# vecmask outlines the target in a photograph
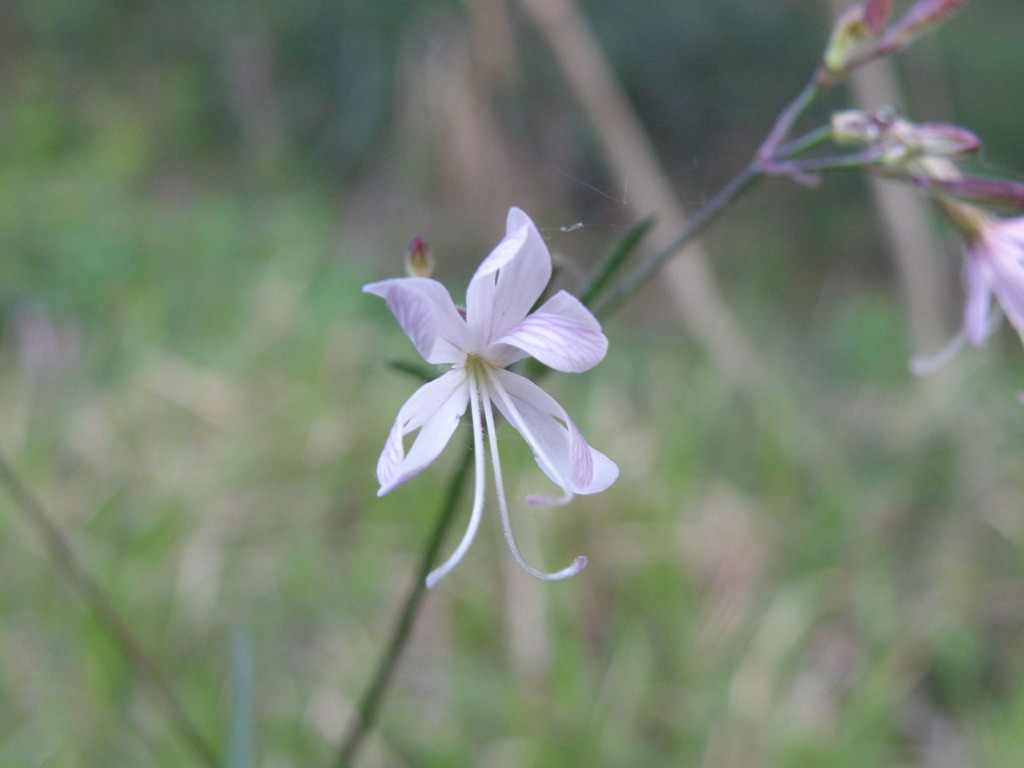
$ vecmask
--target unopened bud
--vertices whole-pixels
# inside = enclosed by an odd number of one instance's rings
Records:
[[[1024,210],[1024,183],[1005,179],[973,177],[938,180],[931,184],[951,196],[960,200],[976,202],[1016,211]]]
[[[874,149],[876,162],[891,171],[908,172],[915,177],[950,179],[961,176],[952,162],[980,148],[980,141],[975,134],[958,126],[934,123],[916,124],[901,118],[893,108],[887,107],[873,113],[851,110],[834,113],[831,119],[832,139],[839,144],[860,144]]]
[[[430,248],[426,241],[419,237],[415,237],[410,242],[407,250],[406,261],[406,274],[411,277],[431,277],[434,270],[434,262]]]
[[[933,123],[915,124],[901,121],[901,140],[911,150],[921,154],[940,157],[957,157],[973,153],[981,147],[981,141],[975,134],[959,126]]]
[[[839,144],[859,144],[870,145],[875,144],[885,139],[895,117],[895,113],[890,110],[881,110],[871,113],[860,110],[847,110],[834,113],[831,118],[832,140]]]
[[[880,35],[887,23],[891,13],[892,0],[867,0],[864,4],[862,12],[863,22],[869,31],[875,35]]]
[[[964,4],[967,0],[919,0],[916,4],[910,8],[901,20],[895,24],[887,35],[883,46],[888,52],[901,49],[920,36],[929,33],[956,11]]]
[[[841,14],[834,24],[829,42],[823,56],[823,62],[826,70],[832,74],[840,73],[847,67],[864,42],[876,36],[866,23],[864,16],[864,8],[858,5],[850,8]]]

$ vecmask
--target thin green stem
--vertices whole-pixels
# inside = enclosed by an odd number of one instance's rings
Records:
[[[686,225],[675,238],[652,255],[631,274],[626,277],[595,306],[594,311],[598,317],[606,317],[658,271],[672,256],[684,247],[708,226],[757,180],[763,175],[756,161],[746,167],[691,217]]]
[[[405,648],[416,618],[426,595],[426,578],[433,566],[459,503],[466,477],[472,462],[473,452],[467,447],[450,484],[437,521],[417,570],[413,577],[403,608],[381,661],[357,706],[355,716],[334,763],[337,768],[347,768],[353,764],[366,736],[376,721],[385,694]]]
[[[806,134],[779,147],[776,153],[776,158],[786,158],[794,156],[815,148],[831,140],[833,134],[832,125],[824,125],[812,130]]]
[[[52,560],[91,611],[99,624],[137,674],[149,683],[158,695],[175,730],[200,764],[213,768],[220,767],[220,759],[210,743],[188,716],[174,692],[172,684],[162,669],[147,651],[118,611],[106,593],[81,562],[74,547],[56,522],[5,458],[0,454],[0,484],[5,488],[15,507],[29,523],[40,537]]]
[[[391,358],[386,361],[386,365],[400,372],[405,373],[425,383],[437,378],[438,374],[438,369],[428,365],[403,359]]]
[[[759,148],[750,163],[692,216],[676,237],[654,254],[632,274],[627,277],[597,305],[594,313],[600,317],[607,316],[656,273],[673,256],[688,244],[716,219],[760,178],[775,171],[781,145],[795,123],[821,94],[824,89],[816,76],[809,81],[797,96],[780,114],[768,135]],[[822,139],[815,134],[809,134],[816,142]]]
[[[827,157],[818,157],[785,161],[774,164],[772,171],[772,175],[797,175],[849,170],[862,170],[875,164],[884,153],[875,147],[865,151],[847,155]]]
[[[586,306],[590,306],[598,295],[618,271],[629,256],[654,226],[654,219],[649,218],[642,221],[631,229],[602,263],[593,276],[579,295],[579,300]]]
[[[796,122],[824,90],[815,76],[804,87],[795,99],[781,112],[772,129],[756,153],[756,158],[755,162],[763,168],[767,168],[777,156],[779,147]]]

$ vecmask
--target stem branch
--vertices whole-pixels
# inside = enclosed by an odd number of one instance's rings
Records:
[[[0,454],[0,484],[5,488],[15,507],[29,523],[40,537],[52,560],[91,611],[98,622],[136,673],[150,684],[158,695],[174,728],[198,761],[209,768],[219,768],[220,760],[214,748],[186,713],[165,673],[143,646],[100,585],[81,562],[73,546],[56,522],[4,457]]]
[[[454,516],[474,453],[467,447],[450,484],[435,527],[411,584],[403,609],[396,624],[386,650],[371,681],[360,699],[356,709],[355,718],[343,742],[334,765],[338,768],[347,768],[352,765],[369,731],[374,725],[385,693],[410,636],[414,623],[427,592],[426,581],[440,550],[446,532]]]
[[[607,316],[649,279],[674,255],[698,235],[723,212],[744,192],[763,175],[756,160],[746,167],[703,206],[695,212],[681,231],[664,246],[651,256],[631,274],[627,276],[596,305],[594,312],[600,317]]]

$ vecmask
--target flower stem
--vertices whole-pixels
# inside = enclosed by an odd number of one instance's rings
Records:
[[[578,298],[584,306],[591,306],[599,293],[603,290],[610,280],[653,227],[655,223],[654,218],[647,218],[634,226],[616,246],[580,293]]]
[[[796,122],[824,90],[816,76],[808,82],[797,96],[780,114],[771,130],[747,166],[692,215],[688,222],[677,235],[596,304],[595,314],[601,317],[607,316],[649,279],[673,256],[697,236],[757,181],[766,175],[775,172],[780,154],[780,147]],[[822,137],[815,132],[806,139],[808,144],[820,142]],[[802,150],[803,144],[797,143],[794,148]]]
[[[757,152],[755,161],[761,168],[768,168],[777,156],[780,145],[799,118],[824,90],[817,77],[810,80],[794,100],[780,114],[773,127]]]
[[[830,171],[861,170],[875,165],[883,154],[881,150],[872,148],[865,151],[841,156],[817,157],[787,161],[780,161],[773,164],[772,175],[790,175],[813,174]]]
[[[358,703],[353,723],[345,737],[334,764],[335,768],[347,768],[353,764],[366,736],[375,723],[382,702],[390,681],[408,641],[416,618],[427,593],[426,578],[432,568],[458,505],[469,469],[472,463],[473,451],[467,447],[452,478],[435,526],[416,572],[413,577],[402,611],[396,624],[386,650],[369,684]]]
[[[74,547],[56,522],[6,459],[0,454],[0,484],[5,488],[15,507],[36,531],[53,561],[91,611],[97,621],[136,673],[150,684],[160,698],[172,725],[199,764],[212,768],[217,768],[221,765],[219,756],[208,740],[189,717],[175,694],[170,680],[141,643],[100,585],[81,562]]]
[[[817,128],[804,135],[785,144],[778,148],[776,156],[780,158],[784,158],[797,155],[821,145],[826,142],[830,141],[833,135],[832,125],[825,125]]]
[[[703,206],[696,211],[676,237],[651,256],[632,273],[621,282],[601,300],[597,302],[594,312],[599,317],[607,316],[649,279],[674,255],[698,235],[724,211],[763,174],[757,162],[752,162]]]

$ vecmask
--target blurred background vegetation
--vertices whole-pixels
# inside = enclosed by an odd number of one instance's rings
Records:
[[[0,445],[177,685],[182,701],[219,749],[228,742],[233,637],[251,640],[256,766],[327,766],[392,624],[454,461],[448,454],[411,487],[377,500],[373,465],[392,418],[416,383],[382,364],[414,353],[379,301],[359,293],[364,281],[398,274],[409,237],[429,239],[455,296],[502,231],[507,207],[520,204],[538,221],[571,288],[630,225],[646,216],[609,170],[594,132],[520,5],[496,0],[287,1],[10,0],[0,6]],[[613,490],[552,513],[521,508],[514,521],[534,559],[554,565],[584,551],[592,566],[564,585],[535,583],[513,565],[491,514],[469,556],[429,600],[365,758],[365,765],[1021,766],[1024,758],[1024,415],[1013,397],[1023,381],[1021,343],[1007,330],[927,383],[906,374],[913,346],[891,251],[862,178],[828,178],[814,191],[778,180],[756,190],[704,240],[733,313],[785,384],[786,397],[733,387],[656,288],[607,322],[611,354],[589,375],[551,378],[549,388],[623,472]],[[582,5],[684,203],[694,209],[740,168],[816,65],[833,13],[821,0],[590,0]],[[68,587],[16,505],[0,498],[0,764],[7,766],[186,765],[190,759],[154,698]],[[983,166],[1002,175],[1023,170],[1024,8],[1017,0],[979,0],[895,62],[906,111],[915,119],[964,123],[985,140]],[[934,220],[935,261],[949,285],[940,313],[952,335],[959,304],[956,240]],[[521,499],[542,480],[523,444],[504,440],[510,498]],[[819,122],[851,101],[843,88],[813,112]]]

